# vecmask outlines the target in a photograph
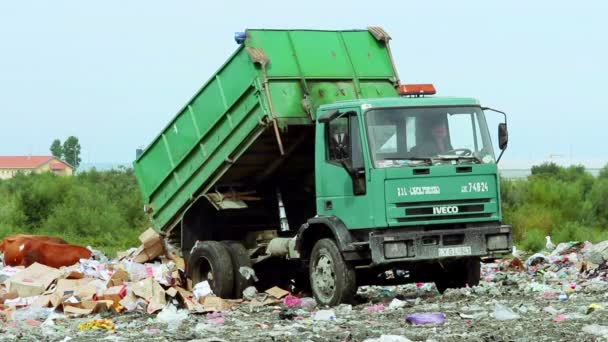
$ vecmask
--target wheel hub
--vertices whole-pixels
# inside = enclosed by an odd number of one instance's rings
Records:
[[[317,262],[314,269],[313,277],[315,284],[315,286],[324,296],[331,297],[334,291],[335,287],[335,274],[333,268],[333,264],[331,258],[325,255],[321,255]]]

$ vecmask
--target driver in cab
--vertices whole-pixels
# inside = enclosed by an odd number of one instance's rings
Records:
[[[446,122],[440,117],[430,117],[422,122],[418,129],[420,133],[418,133],[421,138],[419,143],[410,150],[412,156],[421,157],[430,157],[444,154],[449,151],[453,150],[449,137]]]

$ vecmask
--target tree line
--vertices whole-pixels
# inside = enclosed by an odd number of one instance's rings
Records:
[[[73,136],[69,136],[62,144],[60,139],[54,139],[50,147],[50,150],[53,156],[66,162],[76,168],[80,165],[81,160],[80,156],[81,150],[81,146],[77,137]]]

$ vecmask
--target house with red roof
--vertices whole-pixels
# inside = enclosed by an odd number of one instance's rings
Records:
[[[66,176],[70,176],[73,174],[74,168],[68,163],[53,156],[0,156],[0,179],[8,179],[13,177],[19,173],[27,174],[32,173],[52,172],[58,175]]]

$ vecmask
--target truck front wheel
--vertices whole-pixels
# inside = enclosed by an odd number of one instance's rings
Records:
[[[311,287],[316,300],[321,305],[335,306],[342,303],[351,301],[355,294],[357,289],[355,271],[353,267],[345,262],[335,242],[330,239],[326,238],[317,241],[312,250],[310,259],[309,270]]]
[[[233,294],[234,284],[234,270],[229,249],[223,244],[216,241],[197,242],[190,254],[187,265],[187,272],[188,276],[192,281],[193,286],[202,281],[208,281],[213,292],[217,296],[221,298],[231,298]]]

